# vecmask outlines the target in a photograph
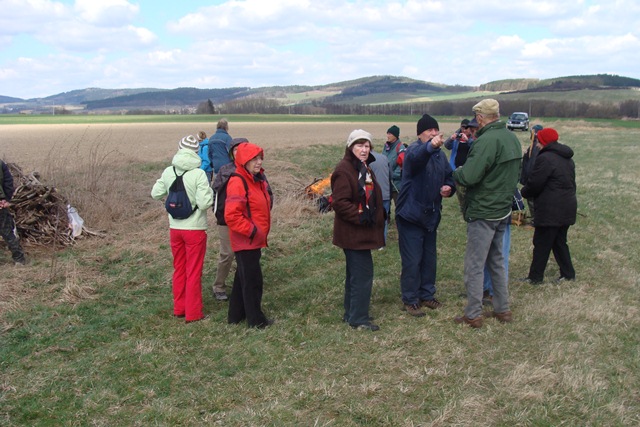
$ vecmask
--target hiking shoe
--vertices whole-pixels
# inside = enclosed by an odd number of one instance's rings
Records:
[[[499,322],[504,323],[509,323],[513,321],[513,317],[512,312],[508,310],[509,311],[501,312],[503,313],[498,313],[494,311],[489,312],[485,312],[481,315],[486,318],[496,318]]]
[[[562,276],[555,280],[556,281],[554,282],[559,284],[563,282],[571,281],[571,282],[575,281],[575,278],[570,278]]]
[[[519,279],[520,282],[527,283],[533,285],[540,285],[543,283],[542,280],[534,280],[528,277],[523,278]]]
[[[366,324],[354,325],[350,325],[353,329],[365,331],[365,330],[372,331],[377,331],[380,329],[379,326],[372,323],[364,323]]]
[[[426,315],[427,314],[423,311],[422,311],[419,304],[404,304],[403,306],[403,310],[407,311],[409,314],[415,317],[422,317]]]
[[[225,291],[219,292],[217,292],[213,291],[213,295],[216,300],[221,301],[227,301],[228,299],[228,297]]]
[[[470,319],[465,316],[459,316],[454,318],[454,322],[460,324],[465,324],[473,328],[481,328],[483,325],[483,317],[482,315],[472,319]]]
[[[423,300],[419,303],[421,307],[426,307],[433,310],[437,309],[443,306],[441,302],[434,298],[435,299],[429,300]]]

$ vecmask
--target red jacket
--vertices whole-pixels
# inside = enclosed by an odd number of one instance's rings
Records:
[[[235,159],[236,169],[235,173],[243,177],[231,176],[227,185],[224,217],[230,232],[231,245],[234,252],[257,249],[268,246],[267,241],[271,221],[270,212],[272,201],[268,191],[268,184],[261,169],[260,174],[254,175],[248,172],[244,166],[251,160],[259,155],[263,155],[263,150],[257,145],[250,143],[239,144]],[[242,177],[247,185],[247,192],[243,183]]]

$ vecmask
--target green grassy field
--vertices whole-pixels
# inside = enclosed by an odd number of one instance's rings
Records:
[[[578,182],[579,222],[569,230],[569,242],[578,276],[574,283],[553,284],[558,268],[550,259],[545,285],[534,287],[517,281],[528,273],[532,231],[513,226],[510,260],[510,290],[515,322],[505,325],[489,320],[480,331],[454,324],[452,320],[464,307],[462,273],[466,237],[456,198],[445,201],[438,239],[438,296],[446,306],[417,320],[402,312],[399,297],[400,262],[394,225],[386,251],[374,251],[375,277],[371,312],[382,329],[375,333],[355,331],[341,322],[344,263],[344,253],[331,245],[333,214],[319,215],[311,203],[293,194],[292,176],[302,183],[326,174],[343,155],[343,144],[311,146],[307,149],[274,153],[264,162],[276,195],[273,229],[262,260],[265,279],[264,309],[277,323],[264,331],[226,324],[226,304],[213,301],[209,289],[215,275],[217,240],[211,229],[204,278],[205,311],[211,319],[187,325],[171,316],[171,259],[165,214],[158,207],[142,209],[124,224],[116,224],[106,240],[88,239],[54,256],[45,250],[35,253],[33,264],[22,271],[9,266],[7,250],[0,251],[3,274],[19,297],[4,303],[0,326],[0,424],[7,426],[221,425],[228,426],[514,426],[630,426],[640,424],[640,254],[639,235],[640,129],[608,123],[572,125],[557,121],[562,141],[574,148]],[[163,165],[153,163],[123,166],[116,173],[136,168],[140,207],[149,206],[148,192]],[[517,133],[524,145],[527,133]]]

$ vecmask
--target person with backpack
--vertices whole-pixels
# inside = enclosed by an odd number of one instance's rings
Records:
[[[273,202],[262,166],[264,155],[262,148],[249,142],[238,145],[235,160],[236,170],[230,177],[227,184],[224,218],[229,229],[231,245],[235,255],[237,266],[229,303],[228,324],[237,324],[246,320],[249,327],[264,328],[272,324],[273,320],[267,318],[261,308],[264,282],[260,262],[262,248],[268,246],[267,238],[270,230],[271,220],[271,210]]]
[[[216,131],[209,139],[209,161],[213,171],[213,174],[217,174],[220,168],[229,162],[229,158],[230,146],[232,139],[228,132],[229,125],[227,119],[223,118],[218,121]]]
[[[204,319],[203,311],[201,279],[207,239],[207,210],[213,204],[213,192],[209,185],[205,172],[200,168],[201,162],[198,152],[199,144],[195,136],[189,135],[179,141],[179,148],[172,160],[172,165],[166,168],[151,190],[152,199],[160,200],[166,197],[170,199],[176,194],[174,201],[165,204],[168,213],[170,232],[170,242],[173,258],[174,271],[172,278],[173,302],[173,316],[185,319],[186,324]],[[187,204],[186,214],[177,214],[173,209],[182,204]],[[178,181],[183,183],[184,193],[173,185]],[[186,192],[186,199],[178,197]]]
[[[216,275],[213,287],[213,295],[216,300],[220,301],[224,301],[228,300],[225,282],[229,274],[234,259],[234,255],[231,245],[229,234],[229,230],[224,219],[224,211],[226,196],[226,187],[230,176],[237,170],[234,161],[239,144],[250,142],[245,138],[234,138],[230,145],[230,150],[227,157],[231,160],[227,164],[222,166],[216,174],[212,186],[215,193],[213,208],[216,219],[219,238],[220,242],[219,247],[219,256]]]
[[[12,254],[12,258],[16,266],[21,266],[26,264],[25,256],[17,234],[14,219],[9,209],[11,205],[11,201],[15,190],[13,182],[13,177],[7,165],[4,161],[0,160],[0,234],[7,245]]]
[[[199,147],[198,154],[201,160],[201,164],[200,168],[205,171],[207,177],[210,183],[213,177],[213,171],[209,157],[209,139],[204,131],[199,131],[197,137],[199,143]]]

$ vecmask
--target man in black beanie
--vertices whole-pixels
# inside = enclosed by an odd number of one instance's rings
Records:
[[[443,305],[435,297],[435,288],[437,257],[436,249],[437,229],[441,216],[441,205],[442,197],[451,197],[455,192],[455,184],[452,177],[452,170],[446,157],[441,150],[443,136],[439,131],[438,121],[425,113],[417,123],[417,132],[418,140],[411,144],[405,152],[401,187],[396,208],[396,220],[399,236],[399,248],[402,260],[401,289],[403,309],[413,316],[420,317],[425,315],[421,308],[437,309]]]
[[[391,198],[396,206],[397,208],[397,197],[401,187],[402,167],[404,159],[404,152],[407,146],[399,140],[400,130],[398,126],[394,125],[387,130],[387,140],[383,148],[382,154],[386,156],[389,163],[389,167],[391,171]]]

